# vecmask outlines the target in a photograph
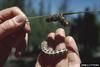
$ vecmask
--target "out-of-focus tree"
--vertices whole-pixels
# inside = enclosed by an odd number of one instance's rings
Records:
[[[68,0],[63,0],[59,10],[61,12],[66,12],[67,10],[68,4]]]
[[[1,2],[2,8],[2,9],[14,6],[17,6],[23,10],[25,0],[9,0],[11,1],[7,0],[1,0],[2,4]]]
[[[39,11],[39,15],[44,15],[44,0],[40,0],[40,4],[39,2],[40,7]]]
[[[25,11],[24,11],[27,16],[35,16],[36,14],[34,9],[33,6],[34,2],[33,4],[33,0],[25,0],[25,6],[24,7]]]
[[[52,4],[52,0],[48,0],[48,8],[47,12],[49,13],[46,14],[51,14]]]
[[[90,63],[97,62],[99,61],[95,60],[94,56],[93,58],[93,53],[99,45],[98,38],[99,40],[98,36],[99,38],[99,31],[97,26],[96,25],[96,15],[95,14],[90,12],[86,12],[83,17],[81,16],[80,16],[75,20],[76,24],[77,25],[72,25],[71,30],[72,33],[70,33],[74,36],[72,37],[75,37],[76,34],[76,38],[74,39],[79,39],[77,40],[80,45],[78,46],[83,46],[83,50],[82,48],[80,51],[81,58],[83,63],[88,63],[92,62]],[[85,11],[89,11],[89,10],[87,7]]]
[[[0,11],[3,7],[3,5],[5,0],[0,0]]]

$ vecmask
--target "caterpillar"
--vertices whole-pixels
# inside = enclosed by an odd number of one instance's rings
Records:
[[[66,21],[64,16],[63,13],[59,13],[54,15],[53,15],[46,18],[47,23],[48,22],[59,21],[57,22],[61,23],[61,26],[62,24],[65,28],[65,26],[69,26],[69,23]]]
[[[47,41],[43,41],[41,44],[41,48],[42,52],[44,52],[46,54],[50,55],[54,55],[67,52],[69,50],[65,48],[59,50],[55,50],[48,48],[47,43]]]

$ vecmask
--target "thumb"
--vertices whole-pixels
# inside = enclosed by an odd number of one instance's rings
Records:
[[[67,36],[65,39],[66,46],[68,49],[68,56],[67,54],[68,58],[68,61],[69,67],[80,67],[81,60],[80,59],[77,46],[74,39],[70,36]]]
[[[21,15],[19,15],[15,17],[6,21],[1,24],[0,25],[0,39],[1,39],[10,34],[17,31],[18,30],[24,26],[26,21],[26,17]]]

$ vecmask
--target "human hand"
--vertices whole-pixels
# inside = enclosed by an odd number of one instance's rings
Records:
[[[18,55],[21,54],[22,49],[24,49],[26,45],[26,39],[25,41],[26,33],[28,33],[30,31],[30,27],[28,23],[26,23],[27,18],[21,10],[17,7],[11,7],[13,8],[8,8],[4,10],[0,11],[0,67],[1,67],[6,60],[6,59],[8,56],[10,52],[12,47],[15,47],[17,51],[16,52],[16,56],[20,56]]]
[[[68,50],[68,52],[67,52],[62,55],[61,54],[55,55],[48,55],[42,52],[40,53],[37,59],[37,61],[35,67],[80,67],[81,60],[80,59],[77,46],[74,40],[71,36],[67,36],[66,38],[65,34],[64,29],[60,28],[58,29],[57,29],[55,33],[53,32],[52,32],[49,34],[47,39],[48,45],[49,48],[59,50],[65,48],[69,49]]]

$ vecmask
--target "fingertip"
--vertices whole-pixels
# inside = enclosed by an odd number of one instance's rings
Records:
[[[63,28],[58,28],[55,33],[55,38],[56,44],[55,42],[56,45],[60,43],[64,42],[65,38],[65,32]]]
[[[55,34],[56,33],[52,32],[48,34],[48,38],[50,38],[54,40],[55,38]]]
[[[65,36],[65,41],[66,43],[70,43],[75,42],[73,37],[71,36],[67,36],[66,38]]]
[[[53,46],[54,44],[55,37],[55,33],[54,32],[50,32],[52,33],[49,33],[47,38],[48,46]]]
[[[56,31],[56,35],[60,35],[61,37],[65,37],[65,32],[63,28],[58,28]]]

